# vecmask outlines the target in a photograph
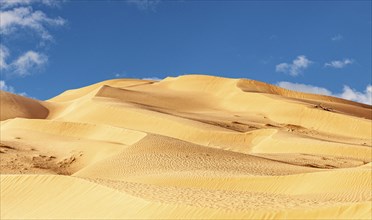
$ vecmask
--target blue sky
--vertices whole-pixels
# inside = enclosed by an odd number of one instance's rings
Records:
[[[197,73],[236,78],[249,78],[279,85],[286,88],[335,96],[366,103],[371,103],[371,1],[166,1],[162,0],[100,1],[7,0],[1,0],[1,45],[0,49],[1,89],[41,99],[48,99],[68,89],[77,88],[107,79],[118,78],[161,78],[191,73]]]

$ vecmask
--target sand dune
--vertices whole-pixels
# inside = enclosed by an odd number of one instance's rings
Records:
[[[69,90],[47,101],[39,101],[1,91],[1,137],[0,149],[1,197],[1,219],[216,219],[370,219],[372,214],[372,174],[371,170],[372,158],[372,111],[371,106],[332,97],[295,92],[257,81],[244,79],[231,79],[200,75],[186,75],[178,77],[169,77],[160,81],[129,79],[109,80],[77,89]]]
[[[46,118],[49,112],[47,108],[43,104],[43,102],[32,99],[17,95],[13,94],[0,90],[0,99],[1,109],[0,120],[2,121],[7,119],[19,117],[24,118]]]

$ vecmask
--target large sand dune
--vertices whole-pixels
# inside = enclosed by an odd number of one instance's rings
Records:
[[[253,80],[224,78],[200,75],[186,75],[178,77],[169,77],[160,81],[125,79],[109,80],[81,88],[67,91],[47,101],[39,101],[1,91],[1,140],[0,147],[1,189],[0,218],[6,219],[234,219],[372,219],[372,111],[371,106],[332,97],[295,92]]]

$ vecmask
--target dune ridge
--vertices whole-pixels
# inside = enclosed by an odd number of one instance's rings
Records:
[[[370,219],[372,212],[372,120],[371,106],[333,97],[295,92],[257,81],[246,79],[232,79],[203,75],[185,75],[177,77],[168,77],[159,81],[132,79],[120,79],[108,80],[84,87],[66,91],[46,101],[40,101],[1,91],[0,154],[1,193],[0,218],[6,219],[224,219]]]

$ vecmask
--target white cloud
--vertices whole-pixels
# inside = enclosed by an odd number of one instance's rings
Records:
[[[157,6],[160,2],[160,0],[127,0],[127,3],[130,4],[136,5],[138,9],[145,11],[146,10],[150,10],[155,11]]]
[[[343,93],[336,95],[341,98],[350,100],[367,104],[372,105],[372,85],[368,85],[365,90],[364,92],[359,92],[345,85],[343,88]]]
[[[0,44],[0,70],[5,70],[10,71],[19,76],[24,76],[29,75],[31,70],[37,68],[41,67],[48,62],[48,57],[44,54],[36,52],[31,50],[26,52],[10,63],[7,63],[6,60],[9,55],[9,51],[8,48],[3,45]]]
[[[64,1],[65,0],[40,0],[38,1],[45,5],[53,7],[58,6],[60,6],[60,3]]]
[[[293,60],[291,64],[287,63],[281,63],[277,65],[276,66],[276,71],[279,72],[288,73],[292,76],[296,76],[299,74],[309,66],[309,65],[313,62],[305,57],[307,56],[301,55],[294,60]]]
[[[339,41],[343,39],[343,36],[340,34],[338,34],[334,36],[330,39],[333,41]]]
[[[156,77],[155,77],[144,77],[146,78],[142,78],[142,80],[146,80],[159,81],[163,79]]]
[[[284,88],[297,91],[309,93],[325,95],[332,95],[332,92],[324,88],[310,85],[302,84],[298,83],[294,83],[283,81],[276,84],[279,85],[277,86]]]
[[[14,70],[14,72],[20,76],[25,76],[30,74],[30,69],[36,68],[40,67],[46,63],[48,59],[46,55],[33,51],[28,51],[16,59],[11,65],[11,66]]]
[[[9,56],[9,52],[8,48],[1,44],[0,45],[0,70],[6,69],[8,66],[7,62],[6,61],[7,57]]]
[[[4,9],[20,6],[30,5],[30,4],[34,3],[38,3],[43,4],[49,6],[57,6],[59,5],[61,1],[59,0],[1,0],[1,8]]]
[[[14,87],[11,86],[6,84],[6,82],[2,80],[0,80],[0,90],[6,91],[8,92],[15,93],[15,91]]]
[[[36,33],[41,39],[41,45],[45,44],[47,40],[52,40],[54,39],[47,29],[53,26],[62,26],[67,22],[60,17],[52,18],[47,15],[42,11],[38,10],[34,10],[32,6],[37,5],[34,3],[50,6],[58,6],[61,1],[51,0],[1,0],[0,21],[0,30],[1,38],[12,38],[16,32],[22,32],[26,33],[29,32]],[[32,50],[26,50],[20,55],[16,55],[12,60],[8,60],[12,49],[0,43],[0,69],[4,71],[1,72],[12,75],[24,76],[29,75],[32,69],[39,67],[47,63],[48,57],[41,52],[36,52]]]
[[[8,85],[5,81],[1,80],[0,81],[0,90],[1,90],[15,94],[23,96],[27,96],[28,97],[27,93],[23,92],[19,93],[17,93],[13,86]]]
[[[341,68],[345,68],[344,67],[353,63],[353,60],[349,59],[346,59],[342,60],[335,60],[324,64],[325,67],[329,67],[341,69]]]
[[[7,8],[8,8],[21,5],[27,5],[32,3],[32,0],[1,0],[1,7],[2,9]]]
[[[114,72],[114,76],[117,78],[122,78],[126,77],[126,72],[124,71],[119,72],[119,71],[115,73]]]
[[[59,26],[64,25],[66,21],[60,17],[56,18],[49,18],[46,14],[41,11],[37,10],[38,11],[33,11],[32,7],[19,7],[4,11],[0,11],[0,29],[1,29],[0,33],[3,35],[8,35],[20,28],[28,28],[37,32],[41,36],[43,40],[51,40],[53,39],[49,32],[47,31],[46,26]]]
[[[340,93],[333,93],[325,88],[309,85],[297,83],[286,82],[282,81],[277,83],[278,86],[291,90],[292,90],[309,93],[333,96],[353,101],[367,104],[372,105],[372,85],[367,85],[365,91],[361,92],[355,90],[346,85],[343,87],[343,91]]]

